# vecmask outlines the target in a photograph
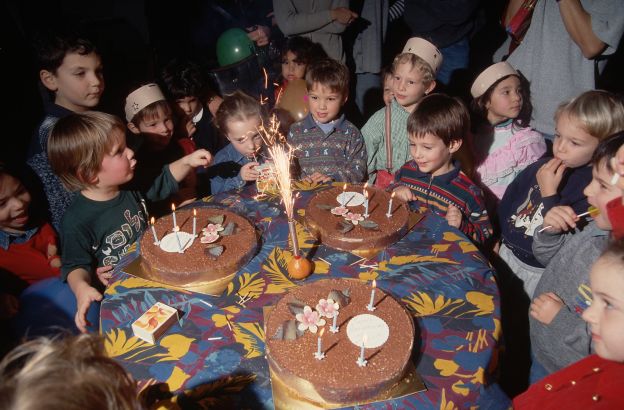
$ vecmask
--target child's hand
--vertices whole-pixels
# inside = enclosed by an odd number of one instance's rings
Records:
[[[415,195],[412,192],[408,187],[404,186],[399,186],[392,191],[395,193],[395,197],[396,197],[405,201],[412,201],[416,199]]]
[[[92,302],[97,301],[101,301],[103,296],[94,288],[85,282],[84,282],[76,289],[75,293],[77,301],[77,311],[75,317],[75,323],[80,332],[87,333],[87,326],[90,325],[86,317],[88,309]]]
[[[546,197],[554,195],[557,193],[557,189],[562,179],[566,167],[560,159],[554,158],[541,166],[536,175],[537,181],[539,185],[542,197]]]
[[[549,210],[544,217],[543,227],[548,227],[547,231],[551,233],[559,233],[573,229],[577,226],[575,222],[579,219],[572,208],[568,206],[556,206]]]
[[[457,207],[453,205],[449,205],[447,210],[446,217],[445,217],[449,225],[458,228],[460,228],[463,216],[461,212]]]
[[[208,151],[204,149],[199,149],[185,157],[185,164],[193,168],[196,168],[200,166],[207,167],[211,165],[213,160],[212,154]]]
[[[303,178],[303,181],[309,183],[327,183],[332,181],[331,177],[325,175],[318,172],[314,172],[314,173],[310,175]]]
[[[113,271],[113,266],[101,266],[103,267],[98,267],[96,270],[96,274],[99,280],[106,286],[108,285],[110,279],[111,279]]]
[[[53,268],[60,268],[61,266],[61,260],[57,253],[57,247],[55,244],[49,243],[47,249],[47,253],[48,261],[49,265]]]
[[[551,292],[541,294],[539,297],[534,299],[530,306],[530,314],[533,318],[546,325],[550,324],[554,318],[558,313],[565,303],[555,294]]]
[[[243,181],[256,181],[260,173],[254,168],[260,164],[257,162],[251,162],[242,166],[239,173],[240,176]]]

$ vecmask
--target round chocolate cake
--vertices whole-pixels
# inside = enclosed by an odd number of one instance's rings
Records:
[[[319,405],[338,404],[345,405],[365,402],[386,392],[402,380],[409,362],[414,342],[414,326],[412,317],[394,298],[376,288],[372,312],[367,309],[371,295],[371,286],[357,280],[347,279],[329,279],[318,281],[293,289],[281,299],[265,318],[266,354],[274,378],[284,385],[293,397]],[[301,332],[300,319],[296,316],[307,306],[318,312],[320,299],[331,299],[339,305],[337,321],[338,331],[332,332],[333,319],[326,317],[324,325],[319,325],[315,334],[308,329]],[[318,350],[318,339],[321,332],[323,359],[317,359],[315,354]],[[365,365],[358,364],[362,343],[365,343],[364,355]]]
[[[373,187],[367,187],[369,196],[368,217],[365,217],[363,186],[351,185],[346,188],[346,195],[339,197],[344,191],[342,187],[336,187],[317,193],[310,201],[305,211],[305,219],[307,226],[320,240],[324,244],[334,248],[351,252],[365,257],[375,253],[398,241],[407,232],[409,219],[409,208],[405,202],[397,198],[393,198],[391,217],[387,216],[390,198],[390,193]],[[342,206],[350,212],[360,214],[364,220],[359,222],[350,229],[346,216],[335,215],[330,208]],[[348,202],[352,195],[357,199]],[[347,198],[340,203],[338,198]]]
[[[245,218],[227,210],[215,208],[196,208],[196,235],[193,239],[193,209],[176,210],[176,222],[179,227],[177,234],[173,230],[173,218],[172,214],[159,218],[154,225],[155,232],[159,242],[155,242],[152,229],[148,226],[140,242],[141,264],[145,273],[153,280],[175,286],[200,288],[211,294],[220,294],[226,287],[237,271],[249,262],[256,252],[258,244],[258,239],[254,226]]]

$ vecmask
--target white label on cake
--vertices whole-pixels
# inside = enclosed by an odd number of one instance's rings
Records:
[[[342,205],[347,207],[354,206],[359,206],[365,203],[365,198],[363,194],[358,192],[348,191],[347,192],[343,192],[338,195],[336,199],[338,203]]]
[[[389,336],[389,328],[386,322],[377,316],[369,314],[361,314],[350,319],[347,325],[347,336],[352,343],[357,346],[361,346],[364,336],[366,336],[365,342],[364,344],[365,348],[375,348],[384,344],[387,340]]]
[[[179,238],[179,244],[175,233],[173,232],[166,235],[160,240],[160,247],[163,251],[172,253],[179,252],[180,246],[181,243],[182,251],[184,251],[192,245],[194,239],[192,233],[183,232],[178,230],[177,235]]]

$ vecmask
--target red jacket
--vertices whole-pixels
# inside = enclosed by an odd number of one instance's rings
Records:
[[[50,266],[50,262],[55,256],[48,258],[48,245],[51,244],[57,246],[57,238],[55,232],[49,224],[45,222],[39,229],[27,242],[16,244],[12,242],[7,250],[0,248],[0,268],[8,271],[30,284],[51,277],[55,277],[59,276],[60,272],[59,268],[54,268]]]
[[[553,409],[624,409],[624,395],[622,391],[624,387],[624,363],[617,362],[603,359],[596,355],[592,355],[542,379],[530,386],[528,390],[514,399],[513,404],[514,409],[538,409],[542,410]]]

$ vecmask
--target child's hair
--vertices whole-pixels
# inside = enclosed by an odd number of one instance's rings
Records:
[[[187,97],[195,97],[202,100],[206,97],[206,81],[199,66],[195,63],[189,60],[175,58],[168,63],[164,68],[161,75],[162,79],[163,90],[168,99],[175,100]]]
[[[593,166],[596,167],[604,163],[607,169],[610,173],[614,173],[615,171],[612,166],[611,159],[615,157],[619,149],[624,143],[624,132],[619,132],[604,139],[599,143],[594,152],[591,161]]]
[[[458,98],[448,96],[444,94],[431,94],[422,99],[408,118],[407,125],[408,133],[410,137],[421,137],[427,134],[432,134],[442,139],[446,146],[450,145],[451,141],[461,140],[462,141],[469,131],[470,125],[469,113],[463,102]]]
[[[51,131],[48,146],[48,156],[52,169],[59,177],[68,190],[81,190],[93,185],[90,183],[100,170],[103,159],[117,141],[114,135],[114,131],[119,131],[119,135],[125,138],[125,127],[122,121],[116,117],[105,113],[92,111],[83,113],[75,113],[58,120]]]
[[[3,399],[0,403],[0,409],[16,409],[25,410],[45,408],[52,410],[74,410],[90,408],[95,410],[132,409],[140,409],[144,407],[137,397],[136,384],[120,365],[106,355],[102,337],[84,334],[79,336],[58,339],[40,338],[23,343],[7,354],[0,364],[0,395]]]
[[[237,121],[243,121],[255,116],[259,117],[261,121],[264,119],[264,113],[261,105],[257,100],[241,91],[235,91],[234,93],[225,96],[215,115],[215,125],[226,137],[228,132],[227,123],[232,120]]]
[[[307,38],[299,36],[289,37],[282,49],[282,56],[285,56],[288,51],[292,52],[296,57],[296,62],[308,65],[317,60],[328,58],[327,54],[321,45],[312,41]]]
[[[312,63],[307,69],[305,77],[307,89],[311,90],[314,84],[317,83],[321,84],[327,87],[333,92],[338,92],[344,96],[348,96],[349,84],[349,72],[346,66],[335,60],[327,58]]]
[[[617,132],[624,130],[624,105],[621,99],[614,95],[606,91],[598,90],[592,90],[583,93],[569,101],[562,104],[558,107],[554,117],[556,122],[562,113],[564,113],[580,122],[585,131],[599,140],[602,140]]]
[[[411,53],[402,53],[397,55],[394,59],[392,63],[392,72],[394,73],[400,64],[410,64],[413,70],[415,67],[423,76],[423,84],[426,86],[430,85],[435,79],[436,76],[431,66],[423,59],[415,54]]]
[[[522,100],[522,107],[518,115],[518,117],[513,120],[513,123],[520,127],[528,127],[531,119],[532,109],[532,105],[530,99],[530,87],[529,83],[525,77],[520,74],[518,77],[520,81]],[[513,74],[500,78],[495,82],[480,96],[473,99],[470,104],[470,108],[482,119],[487,119],[488,111],[486,107],[489,102],[493,92],[498,85],[503,81],[514,75]]]
[[[380,74],[380,78],[382,87],[387,77],[391,76],[393,75],[393,71],[392,66],[385,66],[381,68]]]
[[[36,52],[39,70],[45,70],[55,74],[57,70],[61,65],[66,55],[70,53],[76,53],[84,56],[93,53],[99,54],[95,45],[89,40],[76,33],[42,33],[36,44]]]

